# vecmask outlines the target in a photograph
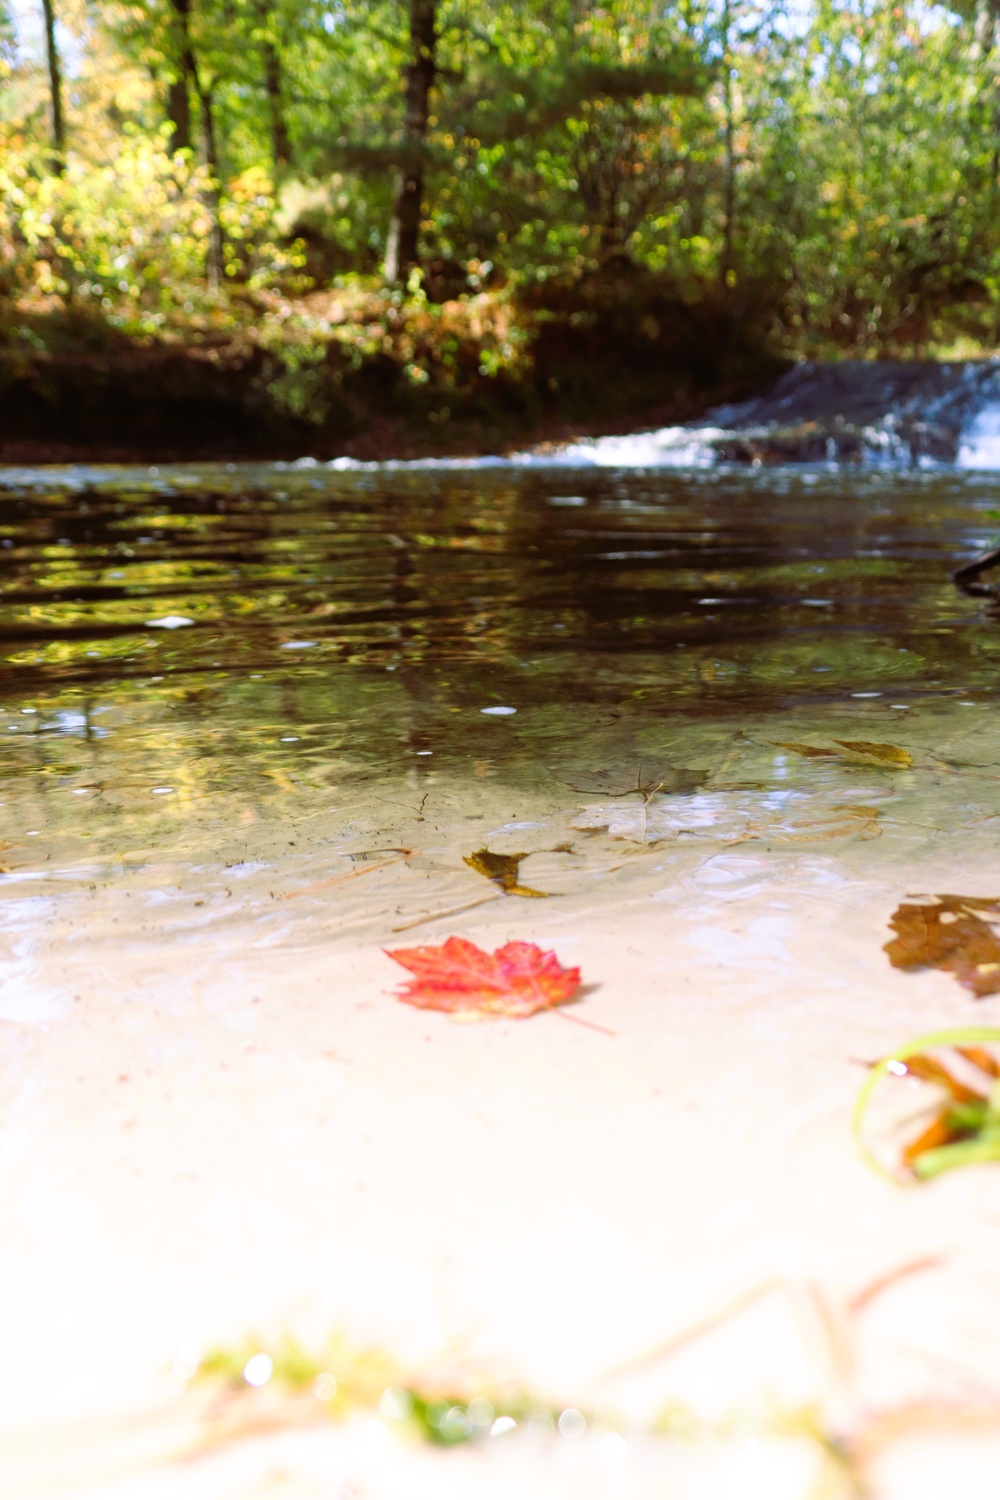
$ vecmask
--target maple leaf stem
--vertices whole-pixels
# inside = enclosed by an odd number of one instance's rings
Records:
[[[617,1037],[618,1033],[604,1026],[563,1010],[552,1007],[547,1007],[548,1011],[559,1018],[598,1032],[613,1038]]]
[[[499,899],[504,899],[506,893],[501,890],[489,896],[451,908],[426,915],[396,926],[391,929],[394,933],[408,931],[415,927],[446,917],[450,917]]]

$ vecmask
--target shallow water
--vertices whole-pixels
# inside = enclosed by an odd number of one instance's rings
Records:
[[[460,849],[470,817],[490,829],[533,825],[687,769],[688,789],[707,783],[741,800],[742,821],[773,825],[766,797],[776,789],[835,802],[858,781],[840,766],[796,762],[769,742],[836,733],[992,763],[989,733],[997,698],[1000,618],[992,602],[959,594],[949,571],[989,542],[998,515],[993,483],[966,475],[707,470],[649,473],[514,471],[340,473],[232,466],[209,469],[8,472],[0,482],[0,796],[8,891],[22,896],[143,870],[150,902],[191,904],[190,884],[210,877],[225,891],[237,867],[246,891],[346,872],[371,850],[414,846],[429,820]],[[706,839],[734,837],[733,808],[715,803],[681,799],[681,825],[694,819]],[[910,788],[926,824],[950,797],[937,775]],[[352,903],[344,890],[337,910],[348,933]],[[8,903],[6,923],[31,907]],[[750,779],[742,795],[723,788]]]
[[[35,760],[51,775],[62,746],[90,768],[141,755],[145,780],[167,781],[199,754],[212,755],[212,784],[230,787],[259,767],[324,774],[342,763],[377,774],[420,767],[420,752],[501,766],[562,750],[616,713],[635,725],[844,702],[863,692],[892,701],[993,694],[1000,637],[991,605],[962,597],[948,581],[951,568],[990,541],[1000,515],[994,481],[955,474],[706,471],[690,473],[426,472],[350,475],[246,468],[237,470],[106,471],[84,484],[70,472],[0,477],[0,639],[3,647],[4,761],[19,781]]]
[[[902,1201],[861,1166],[846,1127],[863,1060],[931,1026],[994,1018],[1000,1000],[975,1003],[947,975],[900,975],[881,954],[889,912],[908,890],[993,890],[1000,789],[997,707],[1000,620],[991,601],[958,593],[948,575],[998,530],[994,483],[962,472],[437,470],[197,469],[0,474],[0,784],[2,1097],[8,1101],[0,1177],[13,1223],[0,1262],[9,1298],[2,1408],[30,1417],[128,1401],[184,1352],[302,1317],[314,1329],[353,1317],[385,1343],[413,1328],[461,1344],[469,1328],[577,1401],[576,1381],[795,1268],[835,1299],[940,1245],[937,1187]],[[394,1003],[385,945],[439,940],[456,930],[489,947],[514,936],[540,941],[585,970],[584,1028],[537,1020],[463,1028]],[[1000,1328],[1000,1297],[980,1291],[1000,1236],[996,1198],[969,1173],[943,1185],[950,1229],[976,1265],[947,1283],[925,1328],[910,1301],[858,1378],[863,1398],[948,1399],[947,1359],[964,1379],[1000,1380],[981,1327]],[[479,847],[526,855],[522,878],[552,899],[504,898],[462,860]],[[913,758],[902,767],[797,755],[786,743],[891,742]],[[719,1406],[719,1369],[752,1383],[764,1336],[704,1377]],[[916,1322],[930,1374],[898,1373]],[[788,1404],[819,1402],[810,1378]]]

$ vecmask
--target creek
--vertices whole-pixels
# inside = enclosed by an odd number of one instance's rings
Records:
[[[941,1208],[965,1258],[930,1287],[916,1278],[861,1349],[847,1388],[788,1335],[786,1309],[697,1369],[657,1370],[653,1393],[614,1394],[620,1412],[680,1401],[709,1422],[768,1401],[855,1417],[866,1402],[949,1404],[974,1380],[995,1382],[1000,1298],[984,1278],[998,1251],[1000,1196],[985,1167],[907,1196],[867,1172],[846,1129],[860,1064],[924,1029],[994,1017],[997,997],[976,1003],[946,975],[894,972],[881,952],[891,911],[908,891],[997,892],[999,614],[993,599],[959,593],[949,576],[1000,532],[998,488],[988,472],[944,466],[626,466],[563,461],[463,466],[237,465],[0,471],[0,827],[4,1136],[0,1172],[10,1225],[0,1263],[9,1294],[0,1398],[11,1420],[68,1418],[166,1397],[213,1344],[342,1328],[418,1362],[451,1340],[580,1405],[605,1401],[604,1370],[764,1285],[815,1283],[834,1309],[893,1268],[942,1253]],[[489,947],[523,936],[584,967],[587,1031],[546,1016],[467,1027],[396,1004],[386,946],[439,941],[456,930]],[[478,848],[531,856],[524,876],[547,900],[502,896],[463,861]],[[803,757],[789,746],[842,742],[898,746],[896,766]],[[771,1475],[769,1494],[805,1495]]]

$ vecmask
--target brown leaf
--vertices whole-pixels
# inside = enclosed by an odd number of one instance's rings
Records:
[[[496,884],[507,894],[533,898],[544,898],[549,894],[519,884],[519,864],[531,851],[508,854],[497,853],[482,848],[464,857],[463,861],[471,868]]]
[[[833,743],[837,748],[821,747],[795,742],[768,742],[776,747],[790,751],[805,758],[835,758],[848,763],[876,766],[889,769],[904,769],[913,765],[913,757],[908,751],[888,743],[861,741],[846,741],[834,739]]]
[[[1000,942],[993,924],[1000,923],[1000,901],[992,898],[973,898],[946,894],[928,898],[919,904],[903,903],[894,914],[889,925],[897,935],[884,948],[893,966],[903,969],[931,967],[954,973],[960,982],[979,998],[1000,990]],[[989,919],[979,916],[980,912],[988,914]]]
[[[781,748],[792,752],[805,758],[823,758],[836,757],[838,752],[829,748],[822,748],[795,742],[781,742],[767,741],[776,748]]]
[[[847,753],[846,758],[866,764],[874,764],[894,769],[904,769],[913,766],[913,756],[906,750],[889,743],[834,740],[834,743]]]

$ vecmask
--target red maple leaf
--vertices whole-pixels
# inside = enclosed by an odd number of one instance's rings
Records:
[[[580,968],[563,968],[552,951],[545,952],[533,943],[513,941],[489,954],[468,940],[451,937],[442,945],[383,951],[414,975],[397,993],[401,1000],[418,1007],[454,1013],[472,1013],[521,1017],[565,1003],[576,993],[580,982]]]

